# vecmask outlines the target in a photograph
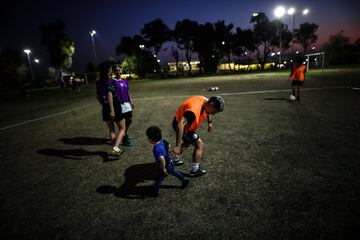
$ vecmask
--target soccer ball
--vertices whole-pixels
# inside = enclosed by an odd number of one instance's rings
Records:
[[[290,101],[295,101],[296,99],[297,98],[293,95],[290,95]]]

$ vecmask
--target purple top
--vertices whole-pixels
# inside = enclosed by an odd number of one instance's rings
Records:
[[[109,85],[110,81],[111,83],[111,79],[108,79],[104,81],[96,81],[96,93],[99,97],[100,95],[101,103],[103,106],[109,104],[107,94],[108,96],[109,90],[110,92]]]
[[[118,97],[117,98],[121,104],[126,102],[130,102],[130,100],[128,82],[126,79],[114,79],[114,78],[110,81],[112,81],[113,88],[112,91],[114,95],[114,97]]]

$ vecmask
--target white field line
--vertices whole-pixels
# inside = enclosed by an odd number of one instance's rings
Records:
[[[14,124],[4,127],[0,128],[0,132],[1,131],[19,126],[50,118],[62,115],[82,109],[89,107],[90,105],[80,107],[61,112],[52,114],[45,116],[37,118]],[[236,95],[244,95],[259,94],[268,93],[285,92],[289,92],[292,90],[288,89],[283,89],[281,90],[275,90],[253,91],[246,92],[224,93],[220,93],[216,95],[220,95],[223,96]],[[160,99],[173,98],[185,98],[190,96],[192,95],[184,95],[182,96],[166,96],[162,97],[140,98],[134,98],[134,100],[139,101],[156,100]],[[301,90],[306,91],[319,90],[332,89],[341,89],[350,88],[348,87],[325,87],[323,88],[305,88]],[[351,88],[355,90],[360,90],[359,88]]]
[[[33,119],[18,123],[14,124],[4,127],[0,128],[0,132],[1,131],[11,128],[23,125],[34,122],[50,118],[61,115],[72,112],[85,108],[89,107],[91,105],[88,105],[80,107],[65,111],[57,113],[52,114],[45,116]]]

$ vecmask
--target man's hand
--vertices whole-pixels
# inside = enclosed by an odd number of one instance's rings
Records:
[[[212,131],[213,127],[212,123],[208,123],[207,131],[210,132]]]
[[[171,154],[176,155],[180,155],[181,146],[180,148],[180,146],[176,146],[172,151]]]

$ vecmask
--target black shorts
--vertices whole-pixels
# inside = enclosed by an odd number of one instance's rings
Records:
[[[112,120],[116,122],[117,122],[121,121],[124,117],[122,113],[121,112],[121,108],[120,104],[116,104],[114,101],[114,111],[115,115],[114,119],[111,119],[110,116],[110,106],[108,105],[104,105],[102,109],[102,113],[103,121],[108,121]]]
[[[132,116],[132,111],[128,111],[130,112],[122,113],[121,113],[123,117],[123,118],[127,119],[132,118],[133,114]]]
[[[188,144],[192,144],[194,143],[200,138],[198,134],[194,131],[186,131],[188,132],[184,132],[182,139],[184,142],[184,143]],[[178,121],[177,123],[175,116],[172,123],[172,126],[174,130],[175,132],[177,127]]]
[[[304,81],[296,80],[292,80],[292,86],[302,86]]]

